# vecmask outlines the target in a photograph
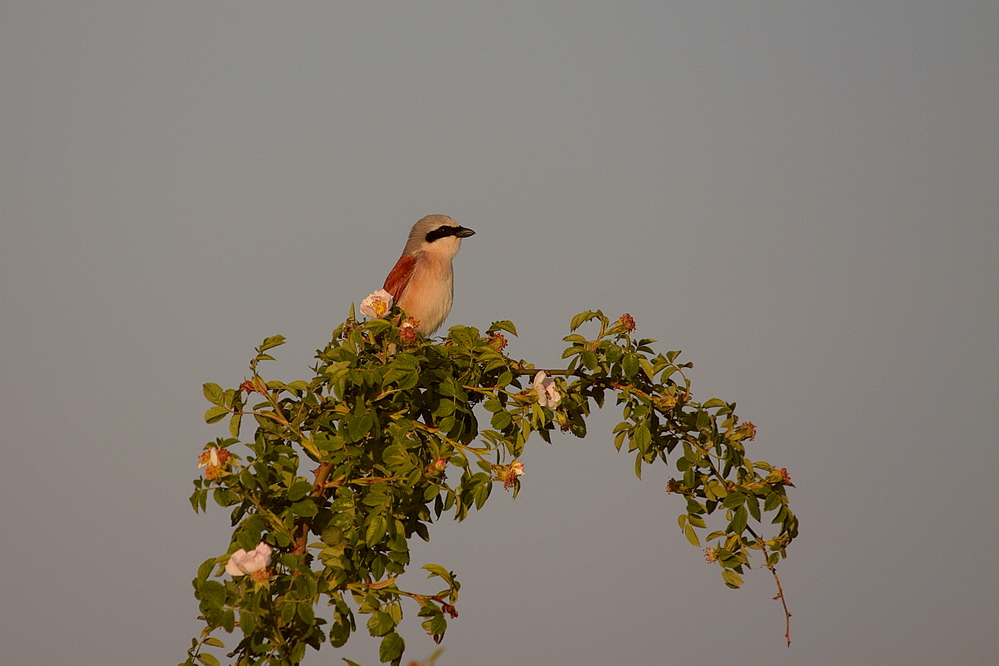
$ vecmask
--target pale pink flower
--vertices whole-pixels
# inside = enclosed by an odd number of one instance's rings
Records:
[[[379,289],[361,301],[360,306],[360,311],[367,316],[373,318],[380,318],[390,311],[394,302],[392,295],[384,289]]]
[[[270,562],[272,554],[272,548],[264,542],[260,542],[254,550],[247,552],[243,549],[239,549],[232,554],[225,568],[226,572],[235,577],[247,574],[252,574],[266,568]]]
[[[543,371],[539,371],[536,375],[532,383],[533,387],[538,395],[538,402],[540,406],[554,410],[561,399],[561,397],[554,384],[554,380]]]

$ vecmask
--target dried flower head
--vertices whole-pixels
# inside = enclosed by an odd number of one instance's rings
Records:
[[[410,316],[403,321],[400,328],[400,338],[403,343],[409,345],[415,344],[419,338],[418,329],[421,322],[417,319]]]
[[[737,427],[734,432],[734,439],[741,440],[752,441],[756,435],[756,426],[751,422],[744,422]]]
[[[706,547],[704,550],[704,554],[705,560],[709,563],[713,563],[717,561],[717,550],[713,547]]]
[[[681,482],[674,478],[671,478],[667,483],[666,488],[666,492],[672,494],[674,493],[681,494],[686,490],[686,486]]]
[[[618,322],[628,333],[633,332],[636,328],[636,324],[634,318],[630,314],[626,313],[619,318]]]
[[[497,473],[497,479],[503,481],[504,489],[512,488],[516,485],[518,477],[524,475],[524,466],[520,461],[515,461],[506,466],[493,466]]]
[[[199,455],[199,469],[204,468],[204,477],[208,480],[214,480],[220,478],[224,473],[228,463],[227,462],[231,454],[226,448],[209,447]]]
[[[661,411],[666,412],[671,411],[676,405],[678,401],[675,395],[664,395],[662,396],[656,396],[653,400],[655,404]]]
[[[505,336],[501,333],[494,333],[488,340],[489,344],[501,352],[507,346],[508,342]]]

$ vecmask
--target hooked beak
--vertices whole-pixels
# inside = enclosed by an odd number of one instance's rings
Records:
[[[458,229],[454,232],[454,236],[461,238],[469,237],[475,234],[473,230],[463,227],[458,227]]]

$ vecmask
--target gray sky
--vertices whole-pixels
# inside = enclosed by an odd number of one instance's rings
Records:
[[[520,331],[511,353],[543,366],[558,364],[570,317],[585,308],[633,314],[642,333],[691,359],[696,396],[731,399],[761,429],[750,455],[789,468],[802,534],[780,571],[792,613],[792,647],[783,646],[783,620],[769,573],[756,572],[741,591],[730,591],[675,526],[681,502],[664,492],[667,469],[634,479],[631,457],[614,451],[609,433],[619,414],[610,408],[592,420],[590,438],[529,442],[523,491],[515,502],[501,492],[464,524],[441,523],[413,558],[454,569],[464,586],[440,664],[653,664],[701,661],[806,665],[984,663],[998,650],[996,518],[999,294],[999,5],[990,1],[700,2],[412,2],[63,2],[9,0],[0,10],[0,469],[0,649],[9,664],[176,664],[200,626],[190,583],[200,562],[227,548],[228,510],[196,516],[187,502],[200,448],[223,430],[203,424],[202,381],[238,385],[254,346],[275,332],[290,338],[269,376],[300,379],[351,305],[380,285],[419,216],[444,212],[477,231],[456,259],[456,302],[448,324],[514,319]],[[359,633],[340,653],[326,648],[306,663],[377,662],[377,647]],[[407,611],[407,659],[430,655],[413,607]]]

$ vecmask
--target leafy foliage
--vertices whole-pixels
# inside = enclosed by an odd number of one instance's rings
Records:
[[[308,647],[343,646],[362,621],[370,635],[381,638],[379,660],[399,665],[406,646],[398,631],[407,598],[414,603],[423,628],[439,643],[453,617],[460,587],[454,573],[435,563],[422,566],[440,589],[418,593],[400,589],[395,582],[410,564],[409,538],[429,539],[429,525],[446,513],[461,521],[488,500],[497,482],[517,495],[522,467],[518,461],[532,432],[548,442],[554,427],[585,437],[585,418],[613,393],[624,418],[613,430],[615,447],[634,453],[636,474],[659,459],[678,471],[666,489],[686,499],[679,530],[698,547],[709,516],[721,521],[705,538],[707,560],[719,563],[725,585],[739,587],[753,550],[763,552],[763,565],[772,569],[797,533],[797,521],[788,505],[786,471],[747,457],[745,445],[756,433],[751,423],[740,423],[732,404],[716,399],[695,403],[679,352],[653,353],[649,339],[633,339],[634,322],[628,314],[613,322],[599,312],[584,312],[573,319],[565,353],[569,367],[555,372],[554,392],[539,402],[538,390],[522,378],[538,371],[505,355],[505,333],[517,334],[512,322],[496,322],[486,331],[455,325],[441,343],[416,336],[397,309],[389,318],[358,322],[351,315],[319,354],[311,381],[265,381],[257,369],[284,340],[280,335],[265,340],[250,363],[251,377],[234,390],[205,383],[208,424],[228,419],[230,436],[206,445],[191,501],[195,511],[206,510],[209,495],[222,507],[232,507],[233,536],[228,553],[203,562],[193,583],[206,628],[192,643],[186,664],[220,664],[205,647],[225,648],[215,631],[243,634],[229,654],[237,664],[298,664]],[[250,551],[263,541],[275,550],[267,568],[220,580],[235,550]],[[257,430],[244,458],[231,451],[239,442],[241,419],[253,418]],[[574,332],[591,320],[600,324],[594,340]],[[776,533],[765,539],[753,528],[767,517]],[[480,430],[479,416],[485,412],[489,427]]]

